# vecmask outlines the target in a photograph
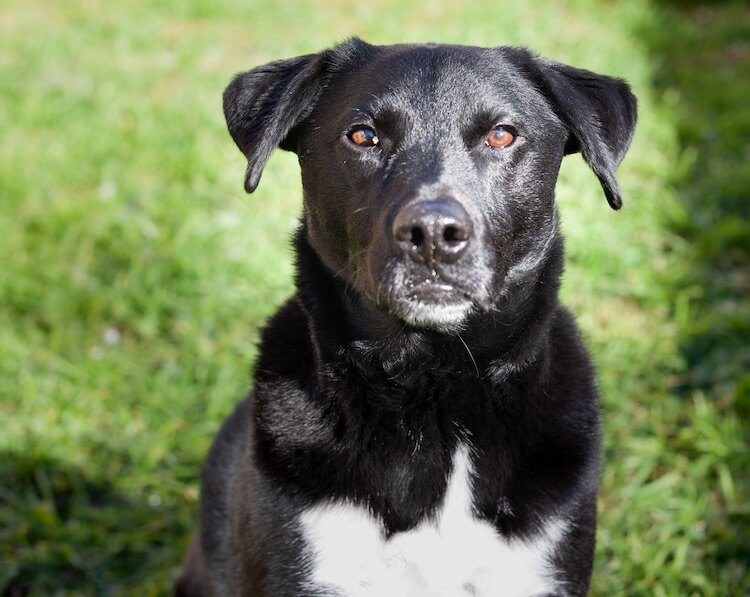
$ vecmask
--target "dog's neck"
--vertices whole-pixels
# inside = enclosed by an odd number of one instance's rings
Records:
[[[369,376],[381,375],[395,383],[404,382],[426,368],[474,376],[492,383],[501,383],[533,366],[545,352],[546,333],[559,306],[557,295],[562,259],[562,249],[551,252],[548,260],[530,277],[507,291],[503,300],[504,310],[472,314],[460,331],[440,332],[411,327],[391,314],[377,310],[344,280],[336,278],[312,248],[303,225],[298,231],[294,240],[297,263],[296,283],[298,300],[308,319],[310,333],[319,371],[332,364],[347,362]],[[534,292],[536,284],[553,288],[553,292]]]

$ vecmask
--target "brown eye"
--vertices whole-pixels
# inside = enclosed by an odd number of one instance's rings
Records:
[[[506,148],[513,144],[516,138],[514,130],[509,127],[502,125],[498,125],[491,130],[487,136],[485,142],[486,145],[492,148]]]
[[[372,147],[378,145],[379,140],[374,130],[368,127],[362,127],[352,130],[348,135],[349,140],[356,145],[362,147]]]

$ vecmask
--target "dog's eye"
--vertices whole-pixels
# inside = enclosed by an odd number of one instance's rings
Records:
[[[506,148],[513,144],[516,138],[515,130],[511,127],[504,125],[498,125],[491,130],[486,137],[485,144],[490,147],[498,149],[502,148]]]
[[[351,142],[360,147],[372,147],[379,144],[379,140],[374,130],[368,127],[358,127],[349,132],[347,136]]]

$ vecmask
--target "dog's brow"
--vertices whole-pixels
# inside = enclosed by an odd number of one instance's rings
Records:
[[[353,106],[351,109],[351,113],[352,112],[359,115],[369,115],[369,110],[357,106]]]
[[[356,106],[351,106],[348,111],[347,117],[351,119],[362,119],[368,121],[373,119],[372,111],[364,107]]]

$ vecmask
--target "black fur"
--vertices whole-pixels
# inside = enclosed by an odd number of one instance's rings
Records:
[[[298,153],[302,171],[305,210],[294,242],[297,259],[296,292],[264,329],[252,394],[223,425],[204,467],[200,533],[200,548],[189,556],[176,592],[183,594],[282,596],[303,595],[308,556],[295,519],[303,509],[322,500],[343,499],[364,505],[383,520],[388,535],[412,528],[436,511],[444,495],[452,456],[460,441],[474,448],[474,509],[506,537],[529,537],[551,517],[563,513],[572,525],[553,559],[567,595],[586,593],[593,559],[599,458],[599,409],[593,369],[572,318],[556,299],[563,256],[554,203],[554,188],[562,155],[579,150],[595,172],[613,209],[622,205],[615,170],[627,150],[635,126],[636,103],[625,82],[540,59],[524,49],[423,45],[373,46],[355,39],[321,53],[276,62],[237,76],[224,93],[224,106],[230,133],[248,159],[246,190],[254,191],[268,156],[277,145]],[[394,217],[407,203],[435,197],[459,201],[472,219],[475,235],[457,263],[419,263],[403,253],[390,236]],[[518,135],[512,147],[496,151],[482,144],[488,130],[498,124],[512,124]],[[414,298],[414,288],[426,279],[455,287],[456,293],[425,303]],[[345,134],[361,124],[376,129],[381,143],[370,150],[353,146]]]

